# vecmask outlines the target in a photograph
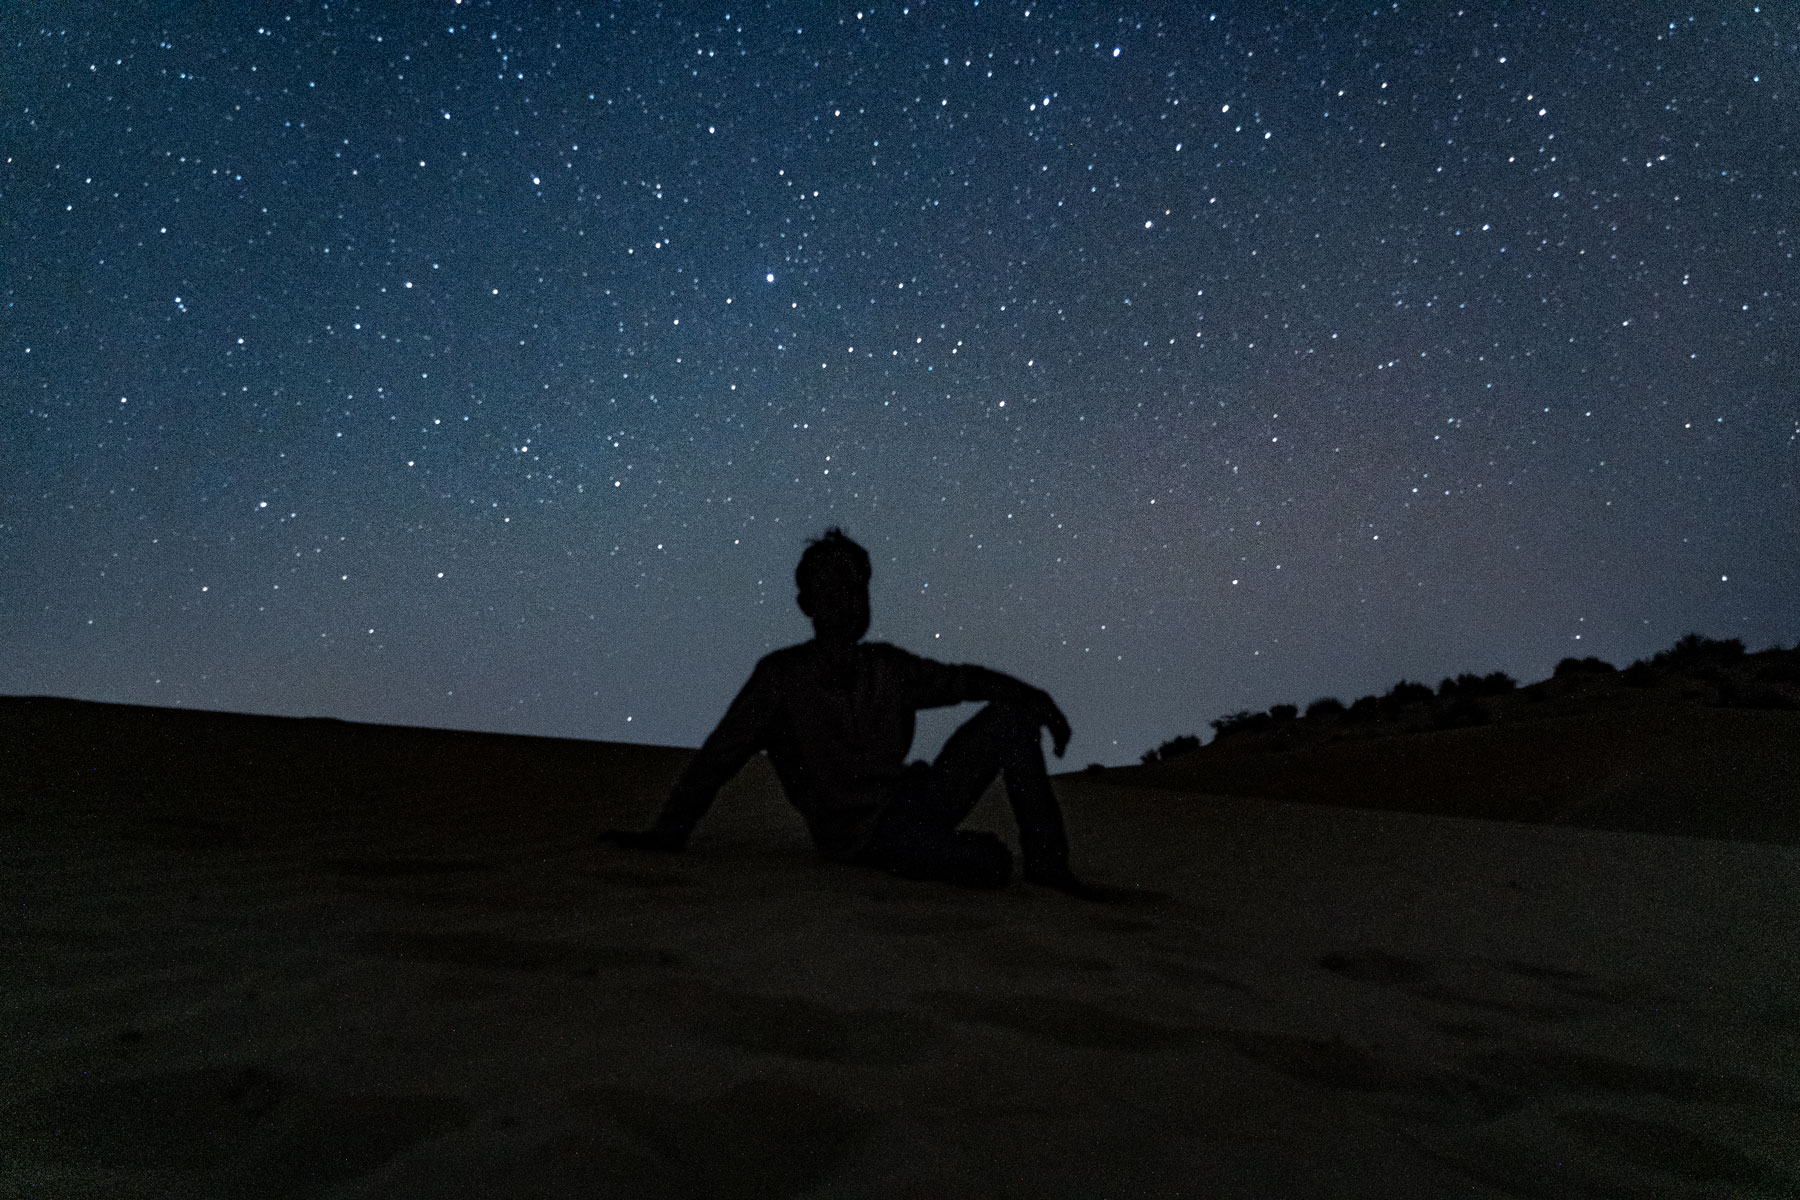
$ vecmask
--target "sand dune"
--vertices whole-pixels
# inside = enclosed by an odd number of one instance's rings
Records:
[[[1059,779],[1079,863],[1099,879],[1160,890],[1162,901],[1101,907],[1020,885],[996,894],[964,892],[819,862],[760,766],[732,785],[687,855],[666,858],[594,845],[592,830],[649,818],[684,751],[15,700],[0,702],[5,962],[1,1190],[28,1195],[594,1196],[1791,1196],[1800,1180],[1800,1037],[1791,950],[1800,934],[1800,850],[1779,846],[1213,798],[1066,775]],[[971,821],[1012,833],[993,795]]]
[[[1228,743],[1151,765],[1108,772],[1117,781],[1189,791],[1348,806],[1800,845],[1800,712],[1701,707],[1648,706],[1622,711],[1607,711],[1297,748],[1281,753],[1236,753]]]

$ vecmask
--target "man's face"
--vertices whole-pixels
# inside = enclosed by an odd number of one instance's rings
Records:
[[[813,620],[816,635],[820,641],[842,644],[855,644],[867,631],[871,620],[868,587],[851,564],[840,559],[829,560],[812,578],[809,590],[801,599],[803,608]]]

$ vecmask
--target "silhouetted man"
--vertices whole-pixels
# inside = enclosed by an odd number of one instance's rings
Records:
[[[1002,774],[1020,832],[1024,878],[1034,883],[1099,898],[1070,872],[1064,823],[1046,773],[1039,732],[1047,727],[1060,758],[1070,736],[1070,725],[1046,692],[1002,673],[976,666],[941,664],[887,644],[861,642],[869,626],[870,557],[860,545],[834,527],[808,544],[796,569],[797,604],[814,624],[815,639],[765,655],[673,789],[650,831],[611,831],[602,836],[628,846],[678,852],[722,786],[758,751],[767,752],[789,800],[802,813],[819,851],[833,859],[886,868],[902,876],[979,887],[1002,887],[1012,875],[1012,854],[996,834],[956,830],[997,774]],[[933,763],[905,763],[918,709],[987,700],[987,705],[953,734]]]

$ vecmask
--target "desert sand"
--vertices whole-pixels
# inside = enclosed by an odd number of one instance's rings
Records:
[[[596,829],[647,822],[686,756],[681,750],[12,699],[0,701],[1,1028],[0,1193],[49,1196],[1540,1197],[1787,1197],[1800,1189],[1800,847],[1229,798],[1073,775],[1058,777],[1079,868],[1101,882],[1145,889],[1135,902],[1101,906],[1027,886],[977,893],[821,862],[760,762],[728,788],[686,855],[661,856],[595,844]],[[968,824],[1013,834],[1003,801],[991,792]]]

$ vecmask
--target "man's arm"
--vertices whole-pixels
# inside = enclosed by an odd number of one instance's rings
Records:
[[[1005,673],[974,665],[965,665],[957,669],[964,674],[965,699],[999,701],[1020,705],[1037,717],[1039,724],[1050,730],[1055,755],[1063,755],[1072,732],[1066,717],[1046,692]]]
[[[600,836],[630,848],[645,848],[675,852],[684,848],[694,828],[710,806],[721,786],[736,774],[754,753],[763,748],[773,708],[767,679],[760,665],[738,694],[720,722],[679,777],[649,831],[610,830]]]
[[[1062,757],[1071,734],[1069,722],[1048,693],[1005,673],[974,665],[949,665],[901,652],[911,662],[913,703],[922,708],[950,705],[967,701],[998,701],[1018,705],[1036,717],[1039,725],[1050,730],[1056,755]]]

